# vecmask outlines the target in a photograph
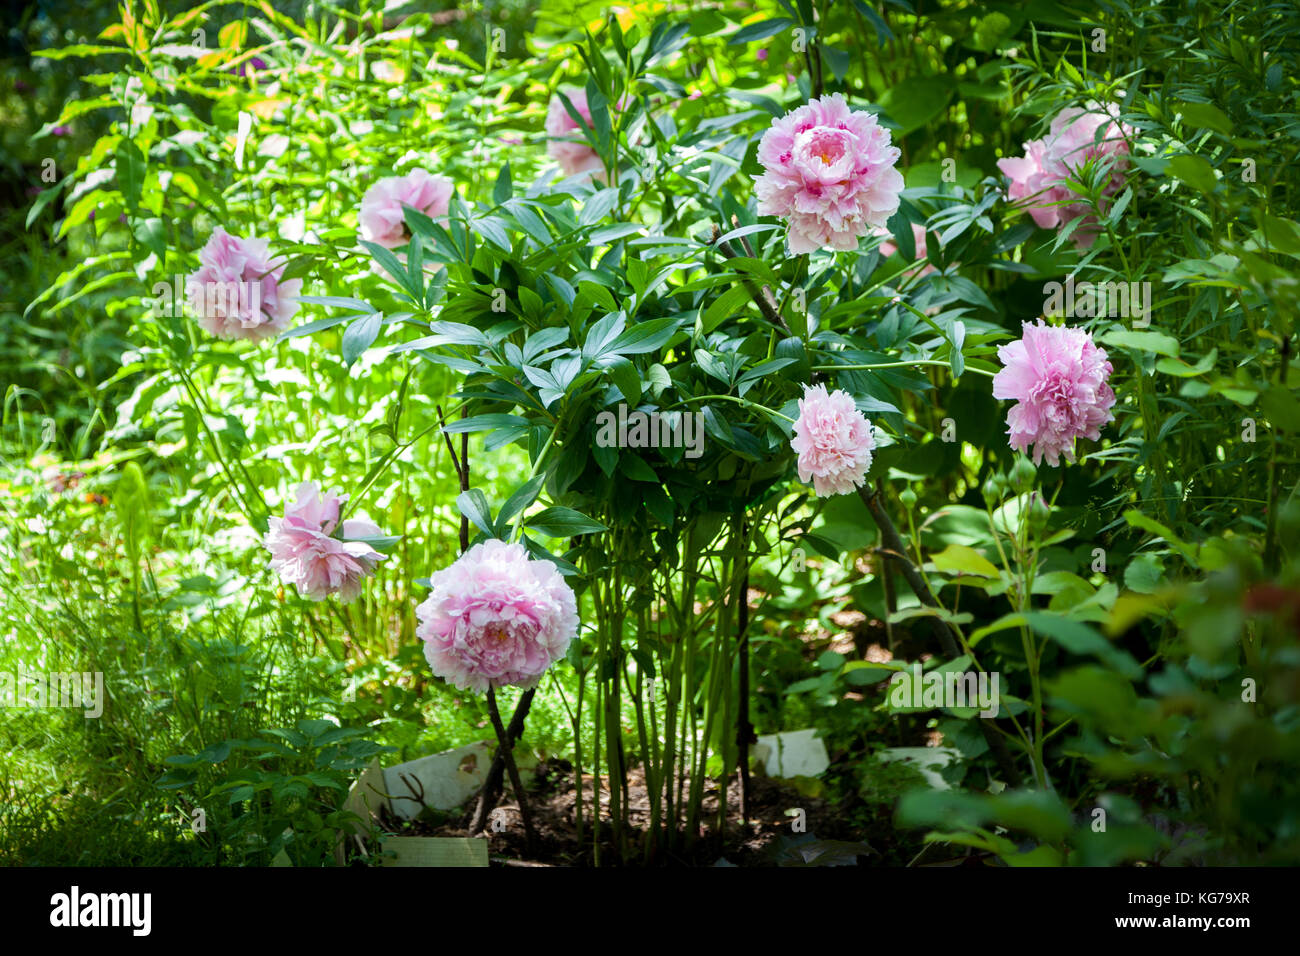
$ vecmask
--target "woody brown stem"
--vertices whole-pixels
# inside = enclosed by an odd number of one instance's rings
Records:
[[[513,755],[513,741],[502,722],[495,695],[495,689],[490,686],[488,692],[488,702],[490,715],[499,743],[498,753],[503,757],[518,804],[525,831],[529,853],[536,851],[537,841],[526,796]]]
[[[470,829],[471,836],[480,832],[485,828],[489,816],[495,807],[500,794],[506,767],[503,749],[499,747],[494,755],[488,774],[480,791]],[[517,705],[508,728],[508,734],[512,745],[522,737],[525,723],[536,689],[526,691]]]
[[[936,609],[940,607],[923,576],[908,556],[908,549],[882,505],[878,493],[859,486],[858,492],[881,533],[882,548],[897,564],[902,575],[921,604]],[[1010,787],[1021,786],[1021,777],[1002,736],[981,718],[979,726]],[[957,633],[951,624],[936,617],[930,617],[931,627],[944,653],[954,660],[962,654]]]
[[[793,333],[780,314],[770,289],[764,284],[760,289],[748,274],[743,274],[741,280],[762,313],[768,321],[784,330],[789,336]],[[712,232],[712,242],[726,258],[731,259],[738,257],[727,243],[718,241],[721,234],[715,225]]]

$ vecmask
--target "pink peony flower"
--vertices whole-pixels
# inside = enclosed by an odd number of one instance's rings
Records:
[[[840,93],[815,99],[774,122],[759,143],[758,158],[765,171],[755,182],[758,214],[786,217],[789,227],[788,239],[791,253],[806,253],[821,248],[856,250],[860,238],[884,223],[897,211],[904,180],[894,166],[900,155],[887,130],[879,126],[875,116],[865,111],[851,111]]]
[[[365,517],[348,519],[339,524],[340,509],[348,498],[337,489],[322,493],[318,485],[310,481],[299,484],[293,503],[286,505],[284,518],[271,518],[263,544],[272,554],[270,565],[286,584],[294,584],[302,596],[317,602],[335,592],[344,603],[354,600],[360,595],[362,578],[372,573],[384,556],[366,542],[352,539],[380,536],[381,530]],[[341,538],[334,536],[336,530],[341,531]]]
[[[1104,198],[1113,197],[1123,185],[1129,149],[1126,139],[1136,135],[1136,129],[1118,121],[1118,107],[1091,102],[1083,109],[1075,107],[1065,109],[1053,119],[1047,137],[1026,142],[1024,157],[1008,157],[998,161],[998,168],[1011,179],[1007,197],[1014,202],[1023,200],[1036,224],[1043,228],[1054,229],[1080,218],[1085,218],[1072,235],[1077,249],[1090,248],[1099,232],[1097,217],[1090,205],[1066,184],[1068,179],[1079,179],[1079,171],[1088,161],[1109,156],[1117,157],[1102,193]],[[1097,142],[1097,133],[1104,128],[1102,139]]]
[[[914,240],[916,264],[904,270],[905,274],[912,275],[918,274],[922,276],[937,272],[936,268],[927,262],[926,230],[924,226],[912,222],[911,227]],[[872,231],[874,235],[890,237],[878,247],[882,256],[887,257],[891,256],[898,250],[890,232],[886,227],[880,227]]]
[[[432,593],[417,609],[417,635],[425,641],[425,655],[434,673],[462,689],[480,691],[507,685],[534,687],[549,666],[564,656],[579,627],[575,594],[550,561],[531,559],[522,545],[493,539],[477,544],[446,569],[431,575]]]
[[[590,146],[581,127],[576,123],[557,93],[550,101],[545,126],[545,130],[549,138],[547,149],[548,155],[555,159],[566,177],[582,174],[594,176],[602,181],[605,177],[604,163],[599,156]],[[591,114],[585,90],[576,89],[564,91],[575,110],[581,115],[587,126],[591,126]],[[613,108],[621,108],[621,104]]]
[[[301,278],[280,282],[285,264],[283,259],[272,260],[267,240],[232,236],[218,226],[200,253],[200,268],[187,278],[187,295],[191,309],[203,329],[218,338],[259,340],[276,335],[285,329],[298,307],[297,299],[302,287]]]
[[[1023,322],[1023,338],[999,348],[998,355],[1004,367],[993,379],[994,398],[1016,400],[1007,417],[1010,446],[1024,453],[1033,443],[1035,465],[1045,456],[1052,467],[1058,465],[1058,455],[1064,454],[1068,461],[1074,462],[1074,441],[1080,435],[1096,441],[1100,436],[1100,427],[1114,418],[1110,410],[1117,400],[1107,381],[1112,369],[1105,351],[1095,346],[1089,333],[1084,329],[1045,325],[1040,317],[1036,326]]]
[[[359,224],[363,238],[389,249],[400,247],[410,240],[410,232],[406,225],[403,207],[409,206],[435,219],[447,215],[454,190],[453,181],[418,168],[406,175],[380,179],[369,188],[363,198],[359,215]]]
[[[843,390],[837,390],[828,394],[826,387],[821,384],[805,388],[804,397],[799,400],[799,415],[794,427],[793,450],[798,453],[798,473],[801,481],[812,481],[816,495],[820,497],[850,493],[863,484],[872,460],[872,450],[875,444],[871,425],[856,407],[851,395]]]

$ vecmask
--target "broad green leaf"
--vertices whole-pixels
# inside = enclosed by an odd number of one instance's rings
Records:
[[[527,527],[552,538],[562,538],[585,534],[601,532],[608,529],[605,525],[568,507],[554,506],[526,519],[525,523]]]
[[[345,363],[350,366],[373,344],[381,328],[383,313],[375,312],[354,320],[344,332],[342,340],[342,354]]]
[[[508,160],[502,167],[494,186],[493,193],[493,200],[498,205],[504,204],[512,195],[513,191],[512,174],[510,164]]]
[[[794,24],[792,18],[780,17],[747,25],[743,27],[728,39],[728,45],[736,45],[753,42],[775,36]]]
[[[1215,105],[1210,103],[1199,103],[1183,102],[1176,104],[1175,109],[1182,114],[1184,120],[1192,125],[1197,127],[1210,129],[1225,135],[1232,135],[1233,131],[1231,122],[1227,115]]]
[[[1208,194],[1213,193],[1218,184],[1213,168],[1207,160],[1200,156],[1192,154],[1183,154],[1169,158],[1168,169],[1176,178],[1202,192]]]
[[[880,105],[884,112],[899,125],[900,129],[895,133],[895,137],[905,135],[927,124],[938,116],[946,107],[955,87],[950,78],[945,76],[911,77],[885,92],[880,99]]]
[[[622,395],[630,409],[634,409],[640,401],[641,393],[641,384],[640,377],[634,364],[625,358],[619,357],[609,367],[610,376]]]
[[[1300,403],[1293,392],[1281,385],[1273,384],[1260,396],[1260,406],[1269,421],[1278,429],[1293,433],[1300,432]]]
[[[1099,337],[1100,343],[1149,352],[1174,358],[1179,356],[1179,343],[1177,339],[1163,333],[1152,331],[1122,330],[1111,330]]]
[[[492,537],[496,536],[497,532],[492,520],[491,509],[483,492],[478,489],[471,489],[457,496],[456,502],[460,513],[486,534]]]
[[[527,420],[517,415],[498,413],[473,416],[456,420],[445,425],[442,430],[447,434],[470,433],[517,426],[527,426]]]
[[[676,334],[679,320],[675,318],[663,318],[641,322],[628,329],[604,350],[604,354],[614,354],[618,355],[641,354],[657,350],[667,344]]]
[[[1118,648],[1090,626],[1047,611],[1030,611],[1023,614],[1027,624],[1037,632],[1049,638],[1073,654],[1095,656],[1114,669],[1130,679],[1139,679],[1143,670],[1128,653]]]
[[[957,544],[949,544],[942,552],[932,555],[931,560],[938,570],[950,573],[966,574],[998,579],[1001,574],[995,565],[977,551],[969,547]]]
[[[527,509],[537,498],[546,480],[546,474],[540,474],[531,478],[516,490],[503,505],[498,515],[498,522],[504,527],[520,513]]]

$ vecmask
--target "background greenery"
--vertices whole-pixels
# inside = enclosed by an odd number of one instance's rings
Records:
[[[342,324],[255,350],[210,345],[189,321],[149,310],[152,282],[190,271],[215,225],[282,237],[314,294],[355,296],[397,313],[397,285],[352,248],[357,205],[369,182],[417,163],[452,177],[468,214],[491,218],[508,162],[508,192],[546,201],[547,253],[519,216],[503,216],[504,245],[484,237],[433,281],[445,320],[480,326],[491,288],[534,288],[540,307],[522,319],[586,329],[602,296],[575,278],[608,262],[618,302],[635,290],[659,316],[711,315],[704,352],[745,362],[793,357],[748,397],[780,411],[846,341],[871,363],[906,356],[948,365],[837,375],[888,437],[877,461],[897,524],[923,559],[969,547],[998,566],[996,578],[931,562],[926,570],[983,664],[1008,676],[1015,699],[1057,728],[1043,746],[1051,787],[990,796],[996,766],[964,715],[895,714],[880,706],[872,643],[908,659],[936,651],[902,582],[886,593],[874,527],[858,499],[811,502],[789,480],[779,425],[734,407],[699,480],[732,488],[756,478],[747,433],[773,463],[772,521],[755,567],[753,719],[760,734],[815,725],[828,740],[834,768],[809,791],[828,798],[896,864],[916,859],[928,834],[1017,863],[1294,862],[1300,854],[1296,451],[1295,260],[1300,251],[1293,167],[1300,150],[1292,5],[1184,3],[1159,6],[970,3],[634,5],[618,14],[618,34],[663,45],[637,90],[659,119],[614,133],[609,156],[646,172],[633,194],[585,222],[587,196],[548,195],[543,118],[553,88],[589,80],[581,50],[628,78],[601,4],[480,4],[441,11],[382,4],[34,4],[8,24],[0,108],[2,258],[0,472],[0,669],[103,671],[110,701],[100,721],[63,711],[5,711],[0,733],[0,857],[16,863],[267,863],[283,847],[299,866],[330,860],[339,794],[371,755],[401,760],[491,736],[483,701],[430,678],[412,629],[422,580],[458,553],[457,479],[437,431],[406,443],[453,406],[464,369],[383,348],[415,337],[404,322],[387,323],[364,355],[347,347]],[[839,90],[892,125],[908,187],[894,231],[903,255],[786,259],[780,231],[754,232],[750,272],[716,260],[643,296],[652,268],[705,256],[618,235],[627,221],[677,239],[753,224],[754,146],[769,122],[819,90]],[[1022,524],[1002,406],[975,370],[1043,308],[1043,283],[1073,271],[1078,279],[1151,281],[1156,306],[1150,331],[1092,322],[1115,367],[1116,419],[1082,465],[1038,473],[1051,510],[1020,550],[1002,554]],[[996,159],[1018,153],[1064,105],[1115,98],[1141,134],[1129,187],[1104,213],[1105,235],[1085,256],[1002,202]],[[257,521],[305,477],[357,491],[370,475],[363,506],[403,540],[355,606],[310,605],[278,587],[258,543]],[[496,512],[537,459],[538,439],[487,432],[471,438],[473,482]],[[575,757],[568,712],[579,678],[567,663],[539,691],[524,742],[540,756]],[[777,351],[739,279],[768,281],[783,303],[799,288],[819,331]],[[941,792],[874,758],[877,751],[935,741],[960,750]],[[926,225],[933,276],[909,276],[910,221]],[[712,373],[687,349],[672,385],[688,399]],[[570,463],[572,493],[598,499],[596,463]],[[241,109],[260,119],[240,171],[233,157]],[[191,834],[181,814],[199,803],[208,811],[208,833]],[[816,22],[809,54],[795,49],[793,30]],[[202,55],[156,52],[191,42],[204,29]],[[980,634],[1013,610],[1041,616]],[[589,296],[562,304],[551,276]],[[1100,806],[1114,824],[1102,835],[1091,827]],[[1257,681],[1258,700],[1242,702],[1242,679]],[[959,441],[939,438],[950,417]]]

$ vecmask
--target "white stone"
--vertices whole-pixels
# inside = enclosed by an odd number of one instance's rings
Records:
[[[829,766],[829,757],[823,741],[816,736],[816,729],[806,729],[771,735],[758,736],[758,742],[750,748],[751,755],[762,762],[769,777],[820,776]]]
[[[399,819],[408,820],[417,817],[426,805],[441,810],[455,809],[467,802],[484,784],[492,759],[492,749],[488,741],[483,741],[383,769],[384,788],[389,797],[392,811]]]

